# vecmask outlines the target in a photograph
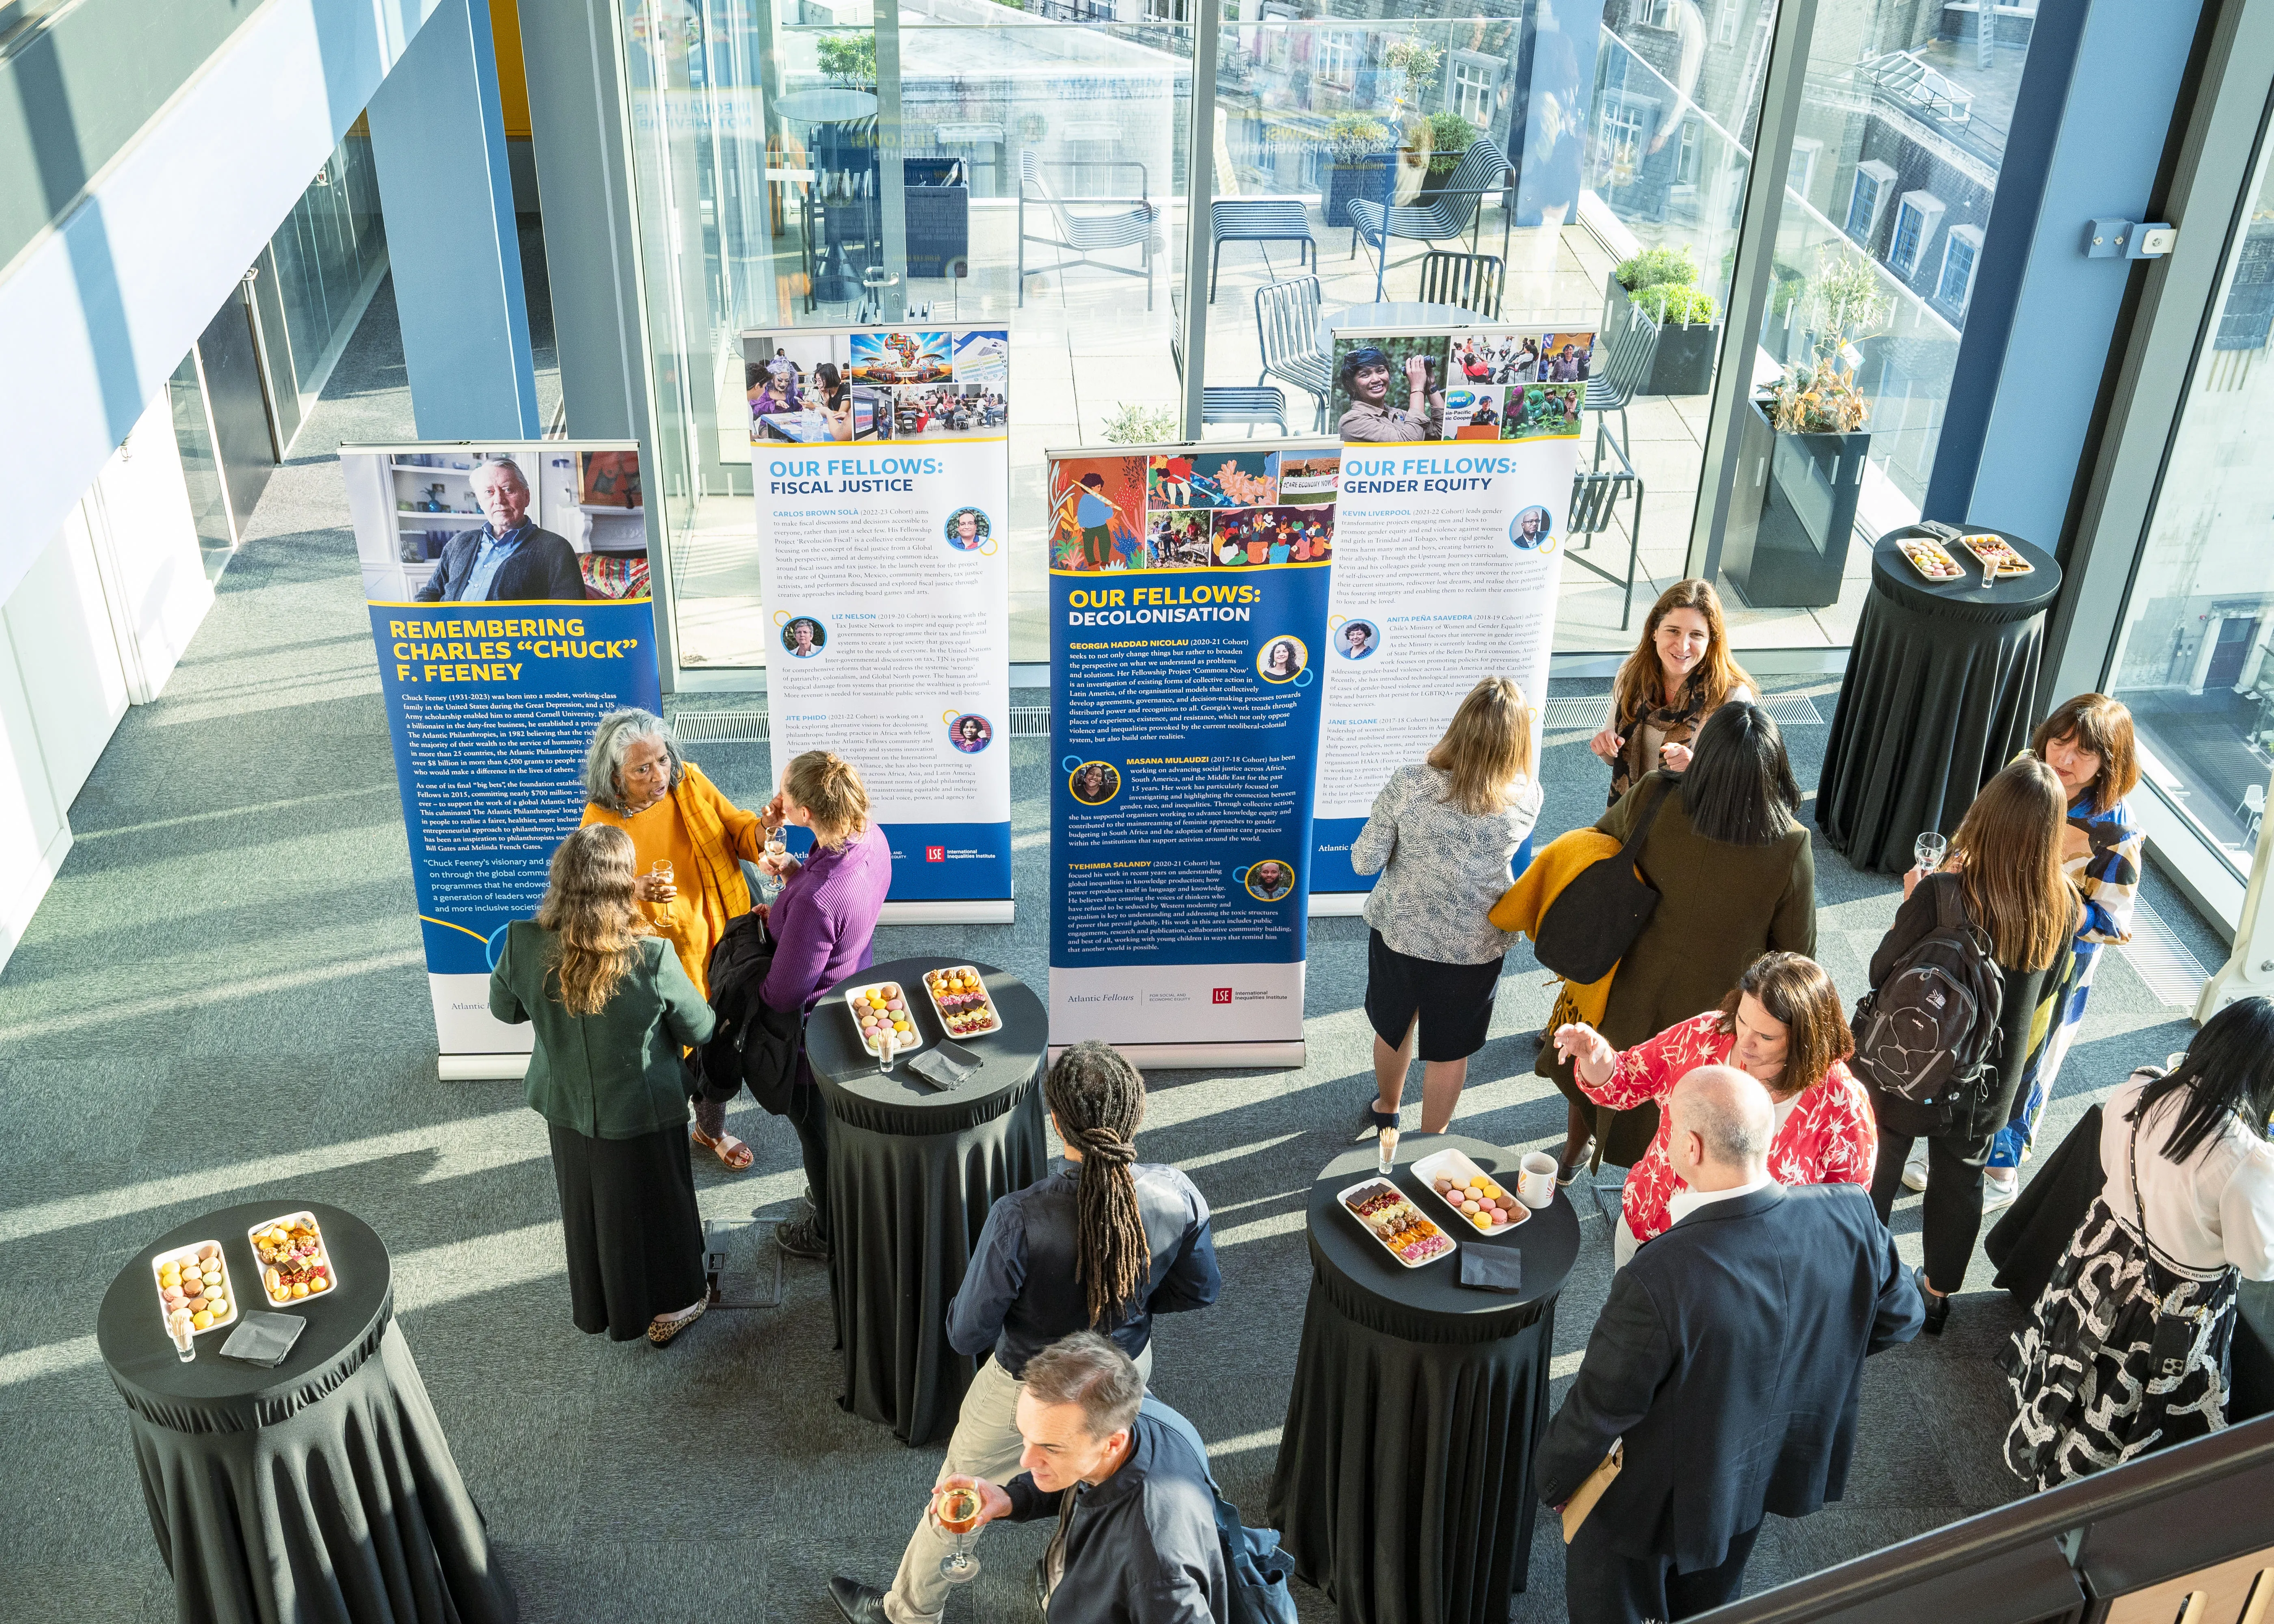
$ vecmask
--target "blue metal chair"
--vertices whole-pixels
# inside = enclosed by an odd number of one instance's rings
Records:
[[[1352,225],[1352,258],[1362,239],[1379,257],[1386,253],[1388,239],[1400,238],[1430,244],[1459,238],[1464,232],[1472,232],[1472,251],[1477,247],[1473,233],[1480,228],[1481,200],[1504,191],[1509,184],[1509,167],[1503,155],[1489,139],[1480,136],[1470,144],[1442,188],[1426,204],[1386,207],[1382,200],[1353,198],[1347,206]],[[1502,259],[1506,259],[1509,222],[1504,209]]]
[[[1275,386],[1203,386],[1202,424],[1246,424],[1252,440],[1255,426],[1268,424],[1276,426],[1282,437],[1287,433],[1284,392]],[[1181,329],[1182,301],[1180,289],[1172,289],[1171,349],[1177,373],[1181,383],[1185,376],[1185,357]]]
[[[1315,396],[1314,432],[1324,432],[1328,398],[1331,385],[1331,362],[1316,349],[1321,304],[1321,282],[1314,274],[1268,284],[1255,291],[1254,301],[1263,370],[1258,385],[1275,376]]]
[[[1567,560],[1615,585],[1623,585],[1622,632],[1629,628],[1640,546],[1640,534],[1645,486],[1618,441],[1608,435],[1607,426],[1600,419],[1593,468],[1575,473],[1567,524]],[[1595,562],[1588,556],[1594,538],[1612,530],[1617,503],[1630,495],[1635,505],[1630,523],[1629,554],[1624,578]],[[1607,447],[1615,462],[1611,468],[1602,466]]]
[[[1261,244],[1290,241],[1299,244],[1299,268],[1307,264],[1314,273],[1317,267],[1317,244],[1310,230],[1305,205],[1296,200],[1229,199],[1212,200],[1210,210],[1213,238],[1209,303],[1215,303],[1222,246],[1228,241],[1246,240]],[[1265,268],[1269,271],[1269,251],[1265,251]]]
[[[1029,147],[1020,152],[1021,182],[1019,201],[1018,303],[1023,308],[1028,276],[1083,266],[1118,274],[1143,277],[1147,289],[1146,309],[1153,308],[1153,254],[1160,244],[1156,226],[1160,210],[1145,196],[1148,180],[1143,165],[1133,161],[1115,161],[1106,164],[1047,163]],[[1137,196],[1061,199],[1050,186],[1043,171],[1050,169],[1135,169],[1139,184]],[[1050,244],[1058,251],[1054,265],[1029,274],[1025,267],[1025,247],[1028,242]],[[1136,268],[1096,260],[1094,253],[1132,246],[1139,247],[1142,264]],[[1046,211],[1058,233],[1055,237],[1034,235],[1028,229],[1028,207],[1032,202]],[[1078,256],[1070,265],[1064,256],[1068,249]],[[1061,298],[1065,286],[1060,274]]]

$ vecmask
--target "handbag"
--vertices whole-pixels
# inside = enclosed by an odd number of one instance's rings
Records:
[[[1562,1538],[1567,1545],[1570,1543],[1588,1515],[1623,1469],[1624,1443],[1620,1440],[1615,1441],[1604,1458],[1582,1483],[1562,1509]]]
[[[1635,873],[1635,861],[1655,819],[1677,786],[1671,780],[1661,780],[1660,794],[1639,816],[1619,853],[1592,863],[1566,884],[1544,913],[1533,946],[1538,962],[1574,985],[1587,986],[1609,974],[1638,937],[1660,898],[1658,891]]]

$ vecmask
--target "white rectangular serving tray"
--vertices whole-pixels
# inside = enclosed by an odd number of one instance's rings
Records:
[[[928,997],[947,1035],[958,1041],[989,1035],[1004,1028],[1002,1019],[991,996],[985,988],[983,977],[974,964],[938,966],[923,974],[923,983]],[[968,972],[979,979],[979,993],[989,1024],[960,1032],[953,1031],[948,1026],[947,1012],[940,1008],[937,994],[932,990],[930,976],[947,972]]]
[[[217,1240],[205,1241],[201,1240],[157,1254],[152,1260],[154,1290],[160,1299],[161,1326],[170,1342],[173,1336],[163,1299],[163,1290],[157,1284],[160,1268],[168,1262],[191,1262],[196,1260],[200,1248],[210,1244],[217,1248],[223,1277],[221,1287],[229,1305],[229,1313],[203,1330],[193,1331],[192,1335],[203,1335],[209,1330],[217,1330],[236,1323],[238,1317],[238,1304],[236,1284],[227,1262],[225,1250]]]
[[[338,1289],[342,1280],[320,1227],[311,1213],[304,1209],[269,1219],[247,1229],[247,1239],[265,1300],[270,1307],[283,1308],[329,1297]],[[259,1245],[254,1237],[266,1229],[282,1225],[287,1227],[302,1219],[316,1233],[321,1262],[331,1284],[321,1293],[311,1292],[306,1297],[294,1298],[288,1292],[281,1298],[268,1292],[266,1266],[261,1263]]]
[[[915,1020],[915,1001],[907,998],[906,983],[881,981],[846,989],[844,1000],[855,1037],[870,1056],[881,1058],[880,1047],[861,1032],[860,1015],[855,1003],[856,998],[880,987],[897,986],[909,1012],[911,1034],[905,1044],[896,1041],[894,1048],[895,1059],[915,1052],[925,1044],[920,1024]]]
[[[1518,1199],[1515,1214],[1509,1223],[1489,1229],[1479,1229],[1468,1215],[1458,1211],[1434,1184],[1438,1177],[1451,1177],[1461,1182],[1481,1176],[1512,1198],[1516,1196],[1515,1185],[1480,1167],[1457,1148],[1449,1147],[1416,1161],[1411,1169],[1427,1192],[1451,1213],[1454,1221],[1462,1224],[1464,1229],[1480,1237],[1511,1233],[1530,1218],[1532,1210]]]
[[[1444,1259],[1457,1256],[1459,1244],[1442,1226],[1422,1215],[1421,1222],[1427,1223],[1449,1243],[1444,1252],[1416,1262],[1404,1258],[1359,1214],[1348,1205],[1351,1198],[1374,1185],[1387,1184],[1411,1205],[1412,1198],[1396,1185],[1394,1181],[1376,1173],[1337,1192],[1336,1199],[1339,1209],[1369,1236],[1397,1265],[1408,1269],[1425,1268]]]

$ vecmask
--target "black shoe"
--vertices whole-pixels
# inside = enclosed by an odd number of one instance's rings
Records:
[[[829,1241],[819,1234],[815,1218],[809,1215],[777,1225],[774,1237],[776,1244],[786,1254],[802,1259],[827,1261],[831,1254]]]
[[[1929,1335],[1939,1335],[1943,1333],[1950,1313],[1951,1299],[1947,1294],[1938,1294],[1928,1288],[1923,1268],[1913,1271],[1925,1305],[1924,1329]]]
[[[884,1605],[885,1592],[842,1575],[837,1575],[830,1581],[830,1594],[839,1610],[851,1624],[889,1624]]]
[[[1385,1113],[1379,1110],[1375,1103],[1379,1097],[1376,1094],[1367,1097],[1356,1119],[1353,1142],[1362,1142],[1376,1137],[1382,1129],[1397,1127],[1398,1121],[1397,1113]]]
[[[1559,1188],[1569,1188],[1577,1178],[1587,1164],[1593,1143],[1591,1139],[1588,1146],[1583,1148],[1578,1157],[1568,1163],[1559,1160],[1555,1180]]]

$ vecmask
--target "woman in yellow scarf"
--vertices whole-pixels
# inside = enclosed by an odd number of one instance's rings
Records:
[[[712,949],[730,921],[749,911],[752,900],[740,862],[759,859],[772,829],[764,814],[742,810],[726,798],[683,753],[667,722],[644,710],[625,708],[606,716],[595,730],[585,763],[584,784],[588,799],[582,824],[606,823],[626,831],[633,841],[637,893],[656,934],[671,944],[689,977],[707,1000],[707,966]],[[725,1104],[697,1101],[692,1140],[734,1170],[749,1168],[753,1155],[747,1145],[725,1131]]]

